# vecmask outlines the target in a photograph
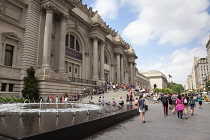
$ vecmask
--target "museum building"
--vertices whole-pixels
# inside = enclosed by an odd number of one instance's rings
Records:
[[[21,95],[21,91],[23,88],[23,79],[26,74],[26,69],[33,66],[36,70],[36,75],[39,85],[39,90],[41,95],[50,94],[54,94],[73,93],[83,89],[84,87],[91,88],[99,86],[106,81],[114,83],[120,82],[120,83],[136,85],[141,83],[144,89],[150,87],[148,78],[139,73],[135,65],[135,61],[137,57],[132,47],[122,39],[118,32],[108,26],[100,16],[97,11],[95,12],[82,3],[82,0],[0,0],[0,84],[1,94],[14,95]]]

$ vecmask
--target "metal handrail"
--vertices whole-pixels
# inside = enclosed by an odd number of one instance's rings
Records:
[[[72,77],[69,77],[69,81],[72,82],[81,83],[93,85],[96,85],[96,81],[95,81],[84,79]]]

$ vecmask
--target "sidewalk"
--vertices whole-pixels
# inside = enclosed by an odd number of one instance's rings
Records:
[[[132,118],[116,125],[105,130],[85,139],[86,140],[120,140],[118,139],[125,140],[164,140],[182,140],[209,140],[210,136],[210,104],[207,104],[203,102],[203,109],[199,109],[198,107],[198,103],[196,101],[197,108],[195,108],[195,115],[193,116],[189,116],[188,114],[188,119],[183,119],[181,122],[181,120],[177,118],[177,114],[172,114],[170,110],[169,111],[169,115],[164,117],[163,113],[163,109],[161,103],[157,104],[151,104],[149,105],[149,109],[146,113],[146,123],[144,124],[140,123],[140,120],[139,115]]]

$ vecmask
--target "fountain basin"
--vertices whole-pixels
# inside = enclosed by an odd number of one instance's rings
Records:
[[[41,113],[41,118],[35,106],[31,105],[31,110],[29,106],[27,105],[23,108],[27,111],[22,111],[21,118],[19,115],[18,109],[15,109],[5,112],[5,116],[0,117],[0,124],[1,126],[0,135],[13,139],[31,139],[29,140],[36,139],[61,139],[63,140],[71,138],[72,139],[81,139],[86,137],[101,130],[119,122],[131,117],[132,116],[138,114],[137,110],[132,107],[131,105],[127,105],[122,108],[113,108],[112,106],[108,106],[111,112],[107,113],[107,109],[99,105],[91,105],[91,108],[88,103],[87,105],[83,106],[81,110],[76,112],[76,116],[74,116],[75,111],[73,108],[71,111],[71,105],[67,106],[65,111],[60,106],[59,116],[56,115],[56,110],[49,112],[49,110]],[[89,108],[88,110],[90,114],[87,116],[87,109],[84,108]],[[49,104],[46,106],[56,106],[53,104]],[[65,104],[61,104],[59,105],[65,108]],[[31,111],[34,109],[36,111]]]

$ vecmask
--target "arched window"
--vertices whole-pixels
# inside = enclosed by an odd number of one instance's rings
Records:
[[[66,38],[65,43],[66,47],[68,47],[77,51],[80,52],[80,47],[78,39],[73,35],[71,34],[66,34]]]
[[[104,57],[104,63],[107,64],[108,64],[108,59],[106,55]]]

